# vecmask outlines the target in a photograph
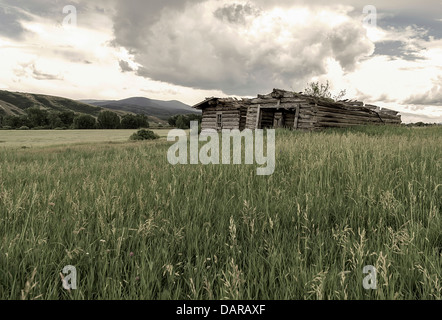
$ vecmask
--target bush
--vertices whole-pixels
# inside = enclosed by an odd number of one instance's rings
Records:
[[[122,118],[121,123],[121,128],[124,129],[132,129],[149,128],[148,117],[144,115],[126,115]]]
[[[121,122],[120,117],[116,113],[109,111],[104,111],[99,114],[97,121],[97,124],[98,128],[103,129],[118,129],[120,126]]]
[[[194,114],[190,114],[188,115],[176,115],[168,119],[168,122],[170,126],[175,127],[179,129],[183,129],[185,130],[190,128],[190,122],[194,121],[198,121],[200,124],[202,121],[202,115]]]
[[[346,90],[341,90],[339,94],[335,96],[332,96],[330,83],[327,79],[327,83],[323,84],[318,81],[319,82],[313,82],[309,83],[307,88],[304,90],[304,94],[315,97],[316,98],[320,98],[328,100],[332,102],[337,101],[343,98],[346,94]]]
[[[139,130],[138,132],[133,134],[130,138],[130,140],[134,141],[151,140],[156,140],[160,138],[159,136],[152,131],[142,129],[144,130]]]
[[[87,115],[80,115],[74,119],[73,128],[76,129],[95,129],[96,125],[96,121],[94,117]]]
[[[23,126],[18,129],[19,130],[30,130],[30,128],[26,126]]]

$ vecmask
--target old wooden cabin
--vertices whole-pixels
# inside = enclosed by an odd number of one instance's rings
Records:
[[[316,130],[328,127],[345,127],[370,124],[401,124],[401,117],[398,112],[371,105],[366,105],[362,102],[348,100],[336,102],[326,99],[317,98],[298,93],[275,89],[272,93],[265,95],[259,95],[254,99],[216,98],[209,98],[193,107],[203,111],[202,130],[213,129],[218,130],[227,129],[234,130],[276,128],[288,128],[298,130]]]

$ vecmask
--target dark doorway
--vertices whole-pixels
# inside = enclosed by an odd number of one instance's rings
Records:
[[[265,129],[289,128],[291,129],[295,127],[296,110],[288,109],[278,109],[275,108],[271,109],[260,109],[260,116],[259,129]]]

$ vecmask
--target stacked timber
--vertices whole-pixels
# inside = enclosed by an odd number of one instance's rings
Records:
[[[240,129],[241,124],[245,126],[246,119],[247,101],[243,100],[239,100],[232,98],[208,98],[202,103],[194,107],[202,109],[202,130],[211,129],[227,129],[231,130],[236,129]],[[219,126],[218,119],[218,115],[222,115],[221,126]]]
[[[297,106],[299,109],[299,114],[295,117],[293,127],[296,129],[304,129],[311,130],[329,127],[346,127],[371,124],[401,124],[401,117],[397,111],[395,111],[371,105],[365,105],[360,101],[350,101],[348,100],[336,102],[332,100],[317,98],[299,93],[285,91],[283,90],[275,89],[270,95],[261,95],[251,101],[252,105],[257,103],[261,108],[268,108],[268,105],[273,105],[277,109],[292,109]],[[292,121],[291,116],[287,116],[285,123],[287,127],[291,127]]]
[[[256,99],[209,98],[193,107],[203,111],[202,129],[236,129],[243,130],[247,128],[251,130],[276,127],[283,127],[298,130],[318,130],[329,127],[346,127],[371,124],[401,124],[401,117],[399,112],[372,105],[364,105],[364,102],[344,100],[337,102],[330,99],[318,98],[299,93],[275,89],[272,93],[265,95],[258,95]]]

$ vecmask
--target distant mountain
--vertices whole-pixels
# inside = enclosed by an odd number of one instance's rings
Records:
[[[20,115],[25,114],[25,110],[32,107],[37,107],[51,111],[56,111],[60,112],[65,111],[73,111],[76,113],[82,113],[97,116],[103,109],[99,107],[85,103],[69,99],[53,96],[25,93],[5,91],[0,90],[0,115]]]
[[[147,114],[145,115],[156,117],[160,119],[165,120],[174,115],[181,114],[200,114],[200,112],[179,101],[167,101],[155,100],[142,97],[134,97],[117,101],[113,100],[81,100],[81,102],[109,109],[127,112],[131,112],[137,114]]]
[[[169,117],[178,114],[199,114],[200,112],[181,102],[177,101],[166,101],[156,100],[140,97],[135,97],[117,101],[107,100],[87,100],[77,101],[60,97],[46,95],[6,91],[0,90],[0,115],[22,115],[26,113],[25,110],[32,107],[36,107],[50,111],[55,111],[59,112],[66,111],[71,111],[90,115],[97,117],[102,110],[112,110],[121,116],[128,113],[143,114],[148,115],[152,122],[166,124]]]

